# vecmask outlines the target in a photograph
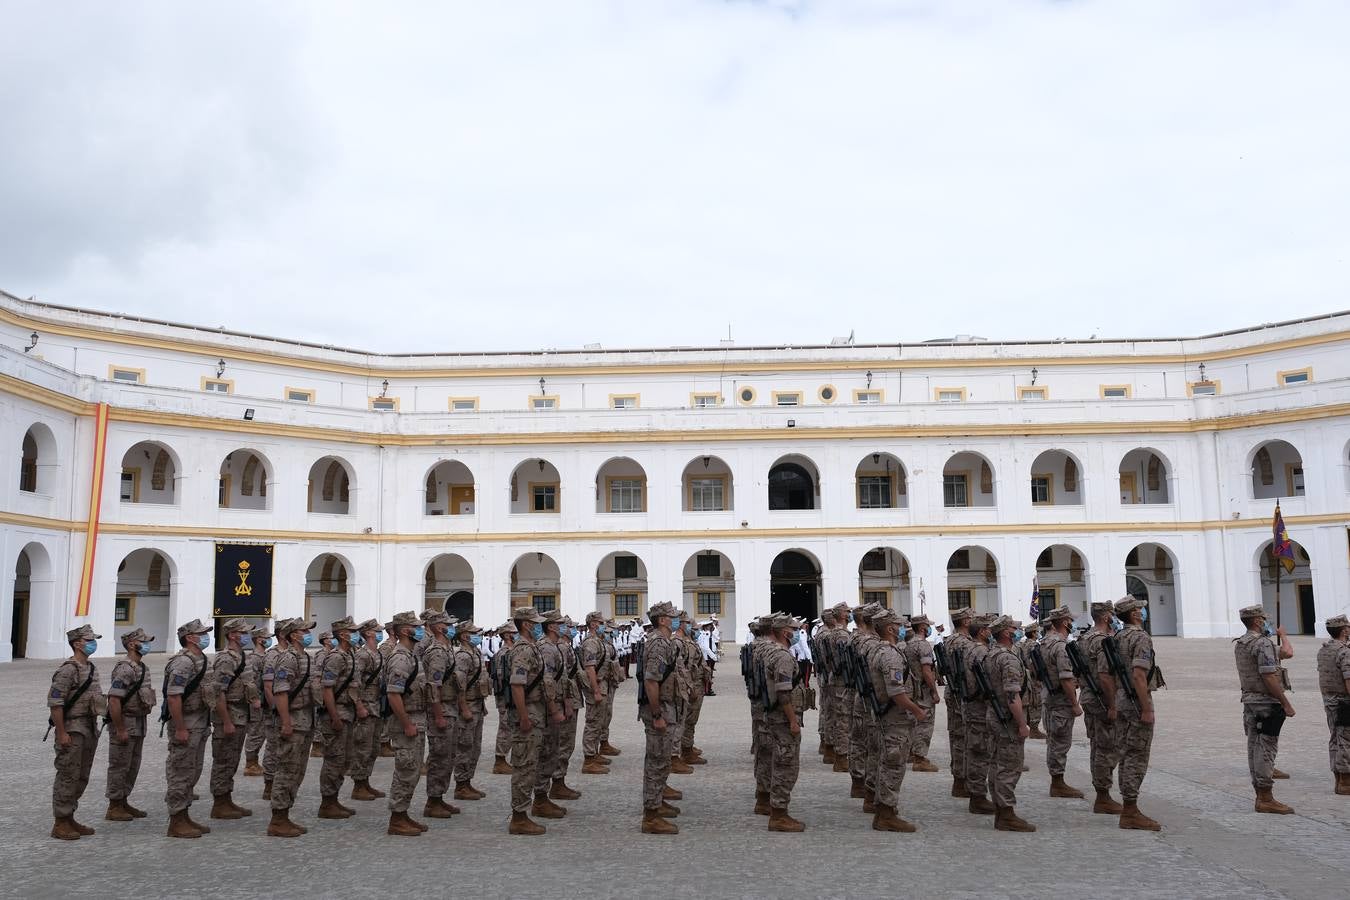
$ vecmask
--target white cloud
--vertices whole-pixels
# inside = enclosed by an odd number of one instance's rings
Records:
[[[856,328],[859,341],[919,340],[962,332],[1003,338],[1196,333],[1346,307],[1350,124],[1341,112],[1350,66],[1341,41],[1350,13],[1342,4],[1111,2],[763,2],[572,0],[565,2],[311,6],[278,21],[271,5],[222,7],[208,18],[159,5],[125,8],[73,33],[43,5],[22,28],[28,56],[0,64],[0,121],[16,123],[16,152],[0,163],[0,193],[12,211],[0,224],[0,287],[25,296],[390,351],[714,343],[731,323],[738,342],[822,342]]]

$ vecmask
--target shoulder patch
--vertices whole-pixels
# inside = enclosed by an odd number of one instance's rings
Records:
[[[174,675],[172,682],[172,686],[185,686],[187,680],[184,676],[180,675]]]
[[[113,679],[111,683],[111,688],[120,690],[126,688],[126,684],[122,680],[118,679]]]

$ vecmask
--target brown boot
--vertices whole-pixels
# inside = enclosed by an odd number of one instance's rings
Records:
[[[833,750],[830,746],[826,745],[822,754],[822,762],[827,765],[832,765],[835,760],[835,755]]]
[[[614,757],[621,755],[621,750],[615,747],[606,741],[601,744],[600,751],[600,755]]]
[[[183,810],[183,814],[187,819],[187,823],[199,831],[203,834],[210,834],[212,830],[201,823],[192,817],[192,811],[190,808]],[[77,821],[75,824],[78,825]]]
[[[848,760],[846,755],[840,755],[837,751],[834,758],[833,769],[834,772],[849,772],[849,767]]]
[[[252,810],[241,806],[235,803],[232,798],[232,793],[224,795],[230,807],[241,818],[246,817],[250,817],[254,814]]]
[[[71,817],[56,817],[50,834],[53,838],[70,841],[79,840],[82,835],[73,825]],[[191,836],[196,838],[197,834],[194,831]]]
[[[1350,773],[1335,773],[1336,780],[1335,784],[1334,793],[1338,795],[1350,795]]]
[[[872,830],[906,833],[914,833],[918,829],[911,823],[898,817],[896,808],[882,804],[877,804],[877,809],[873,819]]]
[[[381,745],[379,753],[379,758],[393,758],[396,754],[390,743],[385,743]]]
[[[259,762],[258,754],[255,753],[246,755],[246,762],[243,771],[243,775],[249,777],[255,777],[264,775],[264,771]]]
[[[105,814],[105,819],[109,821],[127,822],[132,821],[136,818],[126,806],[124,800],[113,800],[109,802],[107,810]]]
[[[371,801],[385,797],[385,793],[374,788],[370,785],[368,780],[360,780],[354,782],[350,798],[356,801]]]
[[[805,824],[789,815],[786,807],[782,808],[773,807],[770,812],[767,830],[773,832],[798,833],[805,831]]]
[[[386,834],[397,836],[419,836],[424,832],[412,822],[406,813],[391,812]]]
[[[667,785],[662,788],[662,800],[671,801],[684,799],[682,792]]]
[[[1282,814],[1294,814],[1294,809],[1280,802],[1275,799],[1271,788],[1256,788],[1255,811],[1259,813]]]
[[[480,800],[486,797],[485,793],[473,787],[471,783],[466,781],[457,783],[453,799],[467,801],[475,801]]]
[[[968,790],[965,783],[964,778],[958,776],[954,776],[953,783],[951,790],[951,796],[954,798],[966,799],[970,797]]]
[[[681,757],[682,761],[689,765],[702,765],[707,763],[707,760],[691,749],[682,751]]]
[[[862,810],[865,814],[874,814],[876,811],[875,794],[869,790],[864,799]]]
[[[675,818],[679,816],[680,812],[679,808],[663,800],[657,810],[658,814],[664,818]]]
[[[124,810],[130,813],[136,819],[146,818],[148,814],[147,812],[132,805],[129,801],[124,799],[122,802]]]
[[[1277,768],[1273,768],[1272,774],[1272,778],[1278,780],[1286,780],[1290,778],[1290,775]]]
[[[335,795],[321,797],[321,804],[316,815],[319,819],[334,820],[342,820],[350,817],[338,803]]]
[[[676,824],[661,816],[658,810],[644,810],[640,831],[645,834],[679,834],[679,829]]]
[[[513,774],[514,769],[507,761],[505,757],[498,755],[495,759],[494,766],[492,770],[492,774],[507,775]]]
[[[319,743],[313,743],[311,747],[310,758],[323,758],[324,754],[324,749]]]
[[[1056,798],[1083,799],[1084,795],[1081,791],[1067,784],[1064,779],[1063,775],[1053,775],[1049,791],[1049,797]]]
[[[756,791],[755,797],[754,814],[766,816],[770,815],[772,810],[770,802],[770,794],[766,791]]]
[[[864,778],[853,776],[851,780],[850,798],[855,799],[863,799],[867,797]]]
[[[233,820],[243,818],[242,814],[236,812],[231,802],[229,794],[223,794],[214,797],[212,807],[209,813],[209,818],[216,819]]]
[[[261,799],[266,800],[271,800],[272,793],[273,779],[267,778],[264,782],[264,790],[261,796]]]
[[[185,811],[171,814],[166,833],[168,837],[175,838],[193,839],[201,837],[202,833],[192,826],[189,822]]]
[[[586,757],[581,770],[581,774],[592,775],[605,775],[610,774],[610,771],[603,761],[604,757]]]
[[[1031,725],[1029,729],[1029,739],[1046,740],[1046,735],[1037,725]]]
[[[1036,832],[1036,827],[1017,816],[1013,807],[999,807],[996,812],[994,826],[996,830],[1018,832]]]
[[[547,832],[545,826],[535,822],[524,812],[513,812],[508,829],[508,834],[515,835],[541,835]]]
[[[993,814],[997,812],[995,805],[983,795],[971,795],[968,804],[968,811],[973,814]]]
[[[444,802],[442,797],[428,797],[422,813],[426,818],[443,819],[449,819],[455,814],[450,807]]]
[[[1122,805],[1113,799],[1109,790],[1097,790],[1093,810],[1093,814],[1101,814],[1120,815],[1123,811]]]
[[[939,771],[939,768],[925,757],[919,756],[915,760],[912,766],[913,771],[929,773],[935,773]]]
[[[691,766],[686,763],[679,757],[672,757],[671,773],[676,774],[692,774],[694,770]]]
[[[560,819],[566,816],[567,810],[551,801],[547,793],[539,792],[535,794],[531,810],[532,815],[539,818],[552,819]]]
[[[549,793],[549,798],[555,800],[575,800],[581,797],[581,792],[575,790],[566,785],[563,778],[554,778]]]
[[[1142,814],[1137,807],[1137,803],[1125,802],[1119,821],[1119,828],[1140,830],[1161,831],[1161,824]]]

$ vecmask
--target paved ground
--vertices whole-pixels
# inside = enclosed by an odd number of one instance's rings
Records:
[[[1294,779],[1277,784],[1277,797],[1298,808],[1296,817],[1257,816],[1252,810],[1230,642],[1162,640],[1157,647],[1170,687],[1158,696],[1159,728],[1140,806],[1166,826],[1161,834],[1119,831],[1113,818],[1091,815],[1087,801],[1049,800],[1042,742],[1029,742],[1032,771],[1023,777],[1018,811],[1041,828],[1034,836],[995,833],[989,820],[971,816],[948,795],[948,775],[907,775],[901,811],[921,827],[915,836],[874,833],[858,802],[847,798],[848,777],[828,772],[814,753],[814,714],[792,811],[809,825],[804,836],[768,834],[753,813],[746,700],[737,690],[733,655],[719,695],[706,702],[698,742],[712,763],[672,782],[686,793],[678,838],[655,838],[638,834],[641,745],[630,681],[619,700],[614,742],[624,750],[609,777],[573,777],[583,796],[543,839],[507,838],[507,778],[485,775],[477,781],[490,795],[417,840],[386,837],[387,812],[382,803],[358,804],[359,816],[344,823],[317,822],[317,767],[313,765],[296,811],[311,833],[291,841],[265,838],[266,804],[258,799],[262,779],[245,779],[237,797],[256,811],[250,820],[218,823],[212,834],[192,843],[164,838],[163,742],[151,738],[135,802],[152,812],[149,819],[124,825],[102,821],[106,746],[101,747],[81,818],[99,832],[72,845],[49,839],[52,745],[40,743],[45,724],[42,702],[52,664],[22,661],[0,666],[0,797],[0,897],[43,897],[73,894],[232,897],[245,893],[279,896],[374,895],[392,880],[406,879],[406,890],[480,897],[667,897],[874,897],[924,893],[946,897],[1344,897],[1350,870],[1350,798],[1331,794],[1325,727],[1313,666],[1317,641],[1300,638],[1292,665],[1298,716],[1285,726],[1279,763]],[[1088,787],[1081,729],[1070,762],[1070,782]],[[381,759],[374,782],[387,789],[391,762]],[[945,733],[940,729],[933,759],[946,764]],[[210,802],[195,806],[204,821]]]

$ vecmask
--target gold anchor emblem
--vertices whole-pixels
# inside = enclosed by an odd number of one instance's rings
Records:
[[[240,562],[238,567],[239,583],[234,589],[234,594],[236,597],[243,596],[251,596],[253,592],[253,588],[247,582],[250,566],[247,560]]]

